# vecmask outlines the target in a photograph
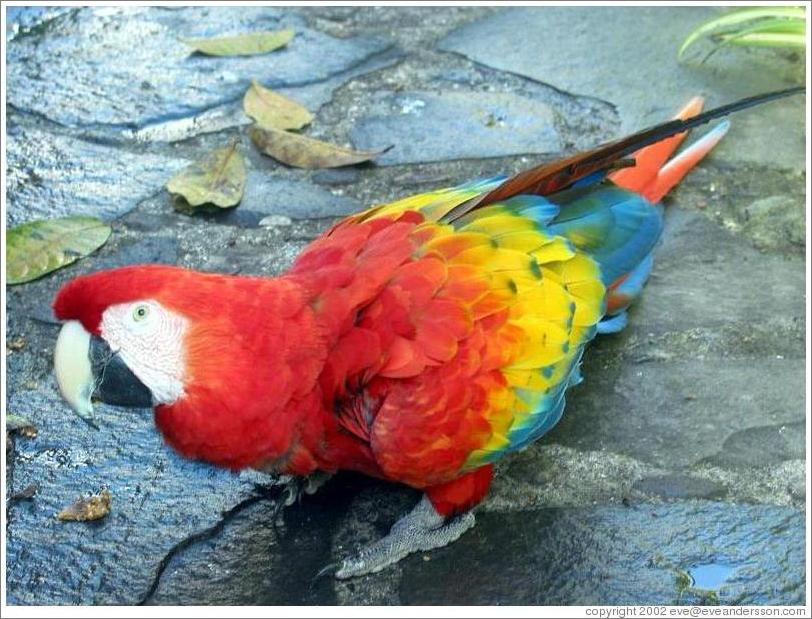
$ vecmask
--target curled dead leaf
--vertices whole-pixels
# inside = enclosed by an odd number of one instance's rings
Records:
[[[247,176],[245,162],[238,148],[238,141],[234,140],[229,146],[212,151],[203,158],[177,173],[167,184],[167,188],[170,193],[180,196],[191,206],[199,206],[205,204],[213,204],[222,208],[228,208],[237,205],[243,197]]]
[[[358,164],[372,160],[389,150],[392,146],[380,150],[370,151],[359,151],[339,146],[297,134],[270,128],[253,126],[250,133],[253,142],[261,152],[277,160],[290,166],[309,169],[333,168]]]
[[[105,517],[110,513],[112,500],[112,494],[106,489],[99,494],[86,498],[79,498],[75,503],[59,512],[57,518],[62,521],[91,521],[101,519]]]
[[[245,114],[255,120],[259,126],[263,127],[287,130],[288,129],[297,130],[309,124],[314,118],[313,114],[300,104],[261,85],[253,79],[251,87],[244,94],[243,105]]]
[[[264,54],[285,46],[295,37],[295,31],[289,29],[277,31],[260,31],[231,36],[204,38],[185,38],[180,40],[185,44],[200,53],[211,56],[242,56]]]
[[[21,336],[11,340],[7,341],[6,348],[11,351],[19,351],[26,347],[26,341],[25,337]]]

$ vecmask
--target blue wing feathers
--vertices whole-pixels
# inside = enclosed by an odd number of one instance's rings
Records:
[[[651,252],[660,236],[663,225],[661,208],[653,205],[637,194],[612,186],[603,186],[586,191],[570,191],[559,194],[563,201],[561,212],[548,227],[550,231],[570,239],[574,245],[594,258],[600,264],[604,283],[608,285],[635,269]]]
[[[637,194],[609,184],[594,185],[602,179],[596,178],[581,186],[547,198],[536,196],[518,196],[505,201],[503,205],[526,217],[530,217],[552,234],[564,237],[578,249],[589,255],[599,264],[604,284],[608,286],[619,279],[626,277],[615,290],[632,298],[638,296],[651,271],[653,262],[653,249],[659,239],[663,226],[662,209]],[[583,351],[583,346],[574,361],[568,374],[551,393],[544,397],[535,410],[520,426],[509,430],[507,452],[522,449],[549,431],[561,418],[565,405],[565,395],[568,388],[581,382],[580,362]],[[594,333],[617,333],[627,325],[628,317],[625,309],[612,316],[604,318],[596,327]],[[489,456],[495,461],[500,455],[495,453]]]

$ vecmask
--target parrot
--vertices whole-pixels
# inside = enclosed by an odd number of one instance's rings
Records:
[[[704,100],[696,96],[673,119],[593,149],[532,167],[515,175],[480,179],[374,206],[344,218],[303,249],[290,268],[277,277],[227,275],[164,265],[133,265],[79,276],[66,283],[55,296],[52,309],[62,324],[54,349],[54,371],[61,396],[80,416],[91,416],[94,402],[154,410],[154,421],[165,442],[182,456],[232,470],[254,469],[306,482],[348,470],[422,491],[416,507],[396,522],[387,535],[333,565],[333,576],[344,579],[379,571],[412,553],[430,551],[455,541],[475,524],[475,508],[487,497],[498,461],[535,443],[561,420],[568,390],[582,381],[580,366],[586,346],[597,336],[621,331],[652,270],[655,247],[663,230],[662,198],[723,138],[729,127],[728,113],[805,91],[800,87],[754,96],[703,113]],[[723,119],[689,147],[675,154],[690,129],[716,119]]]

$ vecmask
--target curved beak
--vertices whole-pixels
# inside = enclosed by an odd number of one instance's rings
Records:
[[[57,340],[54,357],[56,379],[62,396],[73,409],[83,418],[91,417],[93,412],[92,399],[98,399],[109,404],[132,407],[151,407],[153,403],[151,392],[131,371],[118,353],[112,351],[104,340],[87,332],[79,321],[68,321],[63,325]]]

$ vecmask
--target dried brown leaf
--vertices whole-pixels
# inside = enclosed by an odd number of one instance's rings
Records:
[[[6,342],[6,348],[11,351],[19,351],[26,347],[26,339],[21,336]]]
[[[189,38],[181,39],[183,43],[200,53],[211,56],[243,56],[264,54],[285,46],[294,38],[295,32],[291,30],[282,30],[280,31],[261,31],[232,36],[205,38]]]
[[[254,80],[250,88],[246,91],[243,101],[245,114],[252,118],[262,127],[286,130],[290,129],[297,130],[309,124],[314,118],[313,114],[300,104],[271,90],[264,87]]]
[[[27,419],[17,415],[11,414],[7,414],[6,419],[6,432],[15,432],[27,438],[36,438],[38,431],[37,427]]]
[[[112,494],[106,489],[99,494],[86,498],[80,498],[75,503],[59,512],[57,518],[62,521],[91,521],[100,519],[105,517],[110,513],[112,500]]]
[[[222,208],[232,207],[238,204],[243,197],[246,181],[246,169],[244,160],[238,148],[236,139],[231,145],[208,153],[203,159],[192,164],[179,172],[167,184],[168,191],[185,199],[190,206],[199,206],[203,204],[213,204]]]
[[[251,138],[253,142],[261,152],[277,160],[290,166],[309,169],[333,168],[358,164],[372,160],[389,150],[391,146],[381,150],[369,151],[358,151],[325,142],[297,134],[275,129],[254,126],[251,130]]]

